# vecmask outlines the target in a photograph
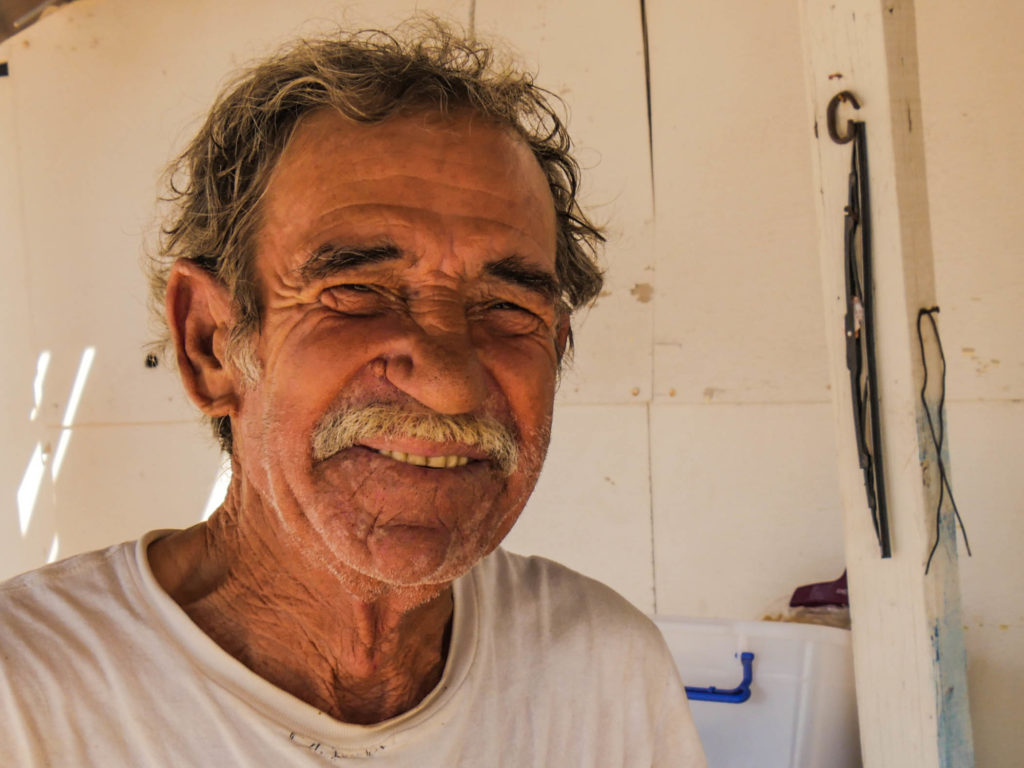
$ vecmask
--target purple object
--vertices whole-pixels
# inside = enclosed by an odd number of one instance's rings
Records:
[[[789,607],[849,606],[846,570],[841,577],[833,581],[810,584],[798,587],[794,592],[789,603]]]

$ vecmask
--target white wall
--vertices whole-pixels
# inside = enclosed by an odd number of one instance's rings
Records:
[[[1018,766],[1024,749],[1024,566],[1020,552],[1024,539],[1024,400],[1024,245],[1020,235],[1020,212],[1024,204],[1024,108],[1015,74],[1024,71],[1024,53],[1019,34],[1024,27],[1024,5],[1006,0],[963,3],[948,1],[918,4],[917,17],[928,178],[942,335],[949,366],[949,412],[953,482],[975,556],[960,563],[970,696],[978,766]]]
[[[640,2],[449,0],[429,7],[505,37],[568,102],[587,175],[585,199],[609,229],[607,290],[579,327],[577,361],[562,381],[550,460],[531,504],[507,542],[512,549],[548,554],[610,583],[646,611],[755,619],[778,609],[795,585],[839,576],[843,552],[811,182],[809,136],[796,2],[647,2],[653,143],[649,145]],[[12,75],[0,80],[0,251],[6,279],[0,285],[0,429],[0,485],[8,496],[0,518],[0,576],[128,537],[155,527],[180,527],[200,519],[219,470],[217,453],[163,365],[152,371],[143,366],[146,325],[139,243],[151,236],[157,172],[187,137],[227,71],[296,31],[338,19],[388,24],[418,4],[410,0],[343,4],[321,0],[183,0],[143,3],[126,0],[77,0],[0,47]],[[919,47],[941,327],[949,364],[949,414],[954,485],[976,555],[961,562],[976,750],[980,766],[1012,766],[1024,750],[1020,693],[1024,688],[1024,568],[1014,550],[1024,538],[1018,459],[1024,452],[1024,351],[1014,341],[1021,327],[1024,269],[1015,213],[1023,206],[1024,118],[1015,82],[1024,58],[1016,38],[1024,13],[1008,0],[970,4],[936,0],[918,7]],[[61,427],[84,350],[96,349],[72,430]],[[37,361],[44,349],[52,354],[34,406]],[[62,436],[70,434],[59,473],[52,473]]]

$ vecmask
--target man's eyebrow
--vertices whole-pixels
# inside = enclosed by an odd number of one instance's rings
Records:
[[[402,255],[400,250],[394,245],[359,247],[330,244],[326,244],[317,248],[306,262],[296,269],[304,284],[329,277],[337,273],[367,265],[399,259]]]
[[[487,274],[504,281],[526,289],[537,294],[550,301],[556,302],[561,295],[561,291],[555,275],[545,270],[528,265],[520,256],[510,256],[487,264],[484,269]]]

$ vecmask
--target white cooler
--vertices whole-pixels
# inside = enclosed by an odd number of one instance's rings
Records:
[[[665,638],[690,695],[690,706],[705,749],[709,768],[859,768],[861,764],[849,630],[794,623],[671,618],[653,617]],[[754,654],[748,662],[750,685],[744,687],[744,653]]]

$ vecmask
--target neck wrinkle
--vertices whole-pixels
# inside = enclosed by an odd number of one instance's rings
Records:
[[[390,719],[417,706],[440,681],[447,657],[453,611],[452,585],[434,585],[407,590],[387,589],[371,596],[353,594],[348,582],[326,567],[316,568],[261,536],[248,535],[240,520],[252,520],[252,515],[238,515],[238,500],[245,492],[234,480],[224,504],[206,522],[153,543],[148,557],[158,583],[208,637],[257,675],[342,722],[368,724]]]

